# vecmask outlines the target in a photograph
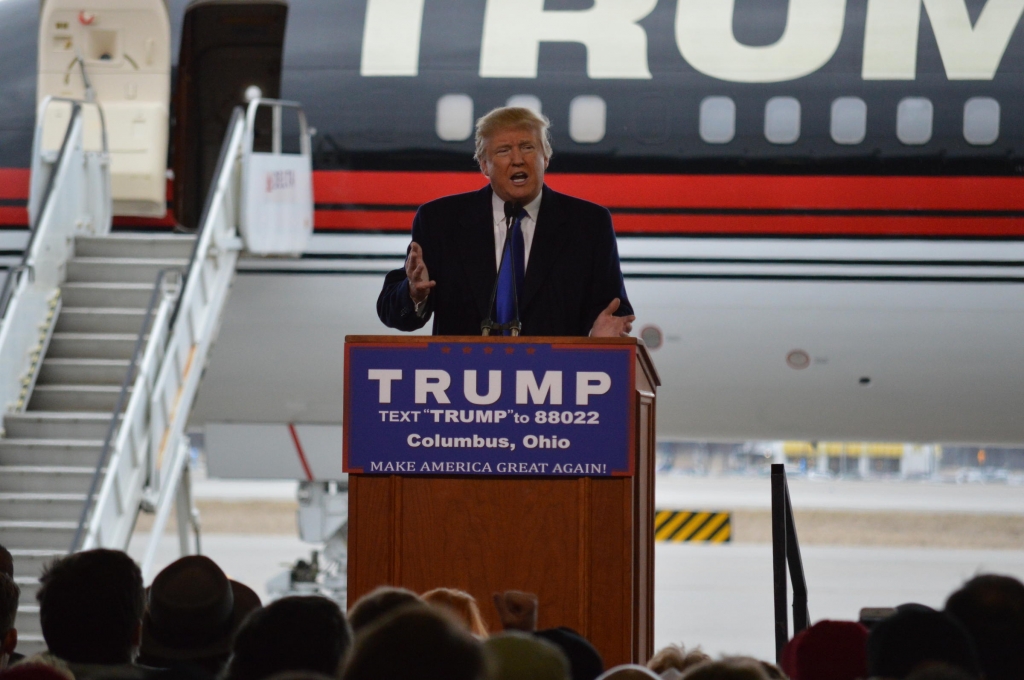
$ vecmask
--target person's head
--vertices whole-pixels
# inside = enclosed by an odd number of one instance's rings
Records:
[[[429,607],[414,604],[393,612],[364,630],[357,639],[344,673],[344,680],[406,680],[410,678],[443,678],[447,680],[481,680],[488,675],[482,644],[463,629],[446,613]]]
[[[25,676],[25,680],[75,680],[75,676],[66,662],[50,652],[45,651],[26,657],[17,662],[10,670],[28,669],[30,672]],[[5,680],[14,680],[11,674],[6,673],[1,677]]]
[[[599,676],[598,680],[660,680],[660,676],[647,668],[648,667],[632,664],[624,664],[610,669]]]
[[[686,652],[682,645],[668,645],[653,656],[647,663],[647,668],[660,675],[671,668],[681,673],[701,663],[711,661],[711,657],[698,648]]]
[[[943,663],[959,668],[974,677],[979,676],[979,665],[974,645],[966,629],[952,617],[942,612],[915,609],[897,612],[876,624],[869,634],[867,642],[867,665],[868,675],[902,680],[918,669],[934,663]]]
[[[387,586],[382,586],[361,597],[349,610],[348,615],[349,622],[355,635],[360,635],[363,630],[401,608],[411,605],[420,605],[424,604],[422,599],[412,591],[402,588]]]
[[[68,671],[63,671],[54,666],[40,663],[34,663],[19,662],[18,664],[0,673],[0,679],[5,680],[75,680],[74,676]]]
[[[13,560],[12,554],[4,546],[0,545],[0,573],[5,574],[13,578],[14,577]]]
[[[762,663],[755,659],[743,657],[736,657],[732,658],[724,658],[718,661],[710,661],[693,667],[683,674],[682,679],[687,680],[771,680]]]
[[[43,570],[37,595],[42,633],[49,650],[60,658],[72,663],[115,664],[129,663],[139,643],[145,600],[141,571],[134,561],[124,552],[104,548],[71,554],[53,561]]]
[[[856,622],[823,620],[797,634],[785,647],[782,657],[782,668],[792,680],[854,680],[864,677],[867,671],[866,650],[868,631],[864,626]]]
[[[987,680],[1003,680],[1024,678],[1024,583],[1012,577],[990,574],[975,577],[966,583],[947,600],[945,610],[965,626],[975,642],[981,665]]]
[[[148,607],[143,622],[139,662],[149,666],[166,667],[186,663],[199,666],[212,674],[218,674],[231,652],[232,639],[247,614],[260,606],[259,597],[247,586],[228,579],[215,562],[204,556],[195,555],[184,557],[172,563],[156,576],[147,592]]]
[[[0,572],[0,670],[6,667],[11,654],[17,646],[17,631],[15,627],[18,605],[20,597],[20,589],[12,577],[5,573]]]
[[[461,590],[445,588],[437,588],[423,594],[422,599],[430,605],[442,607],[451,612],[462,623],[469,632],[479,638],[487,638],[488,632],[475,598],[471,595]]]
[[[476,152],[474,157],[483,173],[490,181],[493,191],[504,201],[512,201],[524,205],[536,198],[543,188],[544,174],[552,154],[548,131],[550,123],[547,118],[526,108],[518,107],[501,107],[493,110],[478,120],[476,126]]]
[[[962,670],[945,664],[930,664],[925,667],[912,673],[906,680],[973,680],[973,677]]]
[[[568,659],[570,667],[571,680],[593,680],[605,670],[603,660],[596,648],[587,640],[570,628],[560,627],[551,629],[540,630],[533,633],[536,637],[544,639],[558,647]]]
[[[335,677],[339,676],[341,665],[351,644],[352,634],[344,615],[334,601],[319,596],[293,596],[280,599],[251,612],[241,625],[235,637],[232,653],[224,673],[225,680],[260,680],[287,671],[311,671]]]
[[[570,676],[569,662],[563,653],[554,645],[544,640],[523,632],[506,632],[489,638],[484,644],[494,664],[491,680],[569,680]]]

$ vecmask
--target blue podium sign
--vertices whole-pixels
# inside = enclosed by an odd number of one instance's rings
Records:
[[[635,346],[574,339],[566,344],[522,340],[480,338],[451,341],[428,339],[399,342],[348,341],[345,350],[344,471],[356,474],[546,476],[632,476]]]

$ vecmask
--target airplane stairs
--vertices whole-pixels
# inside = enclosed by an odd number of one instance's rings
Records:
[[[174,508],[182,555],[198,551],[198,523],[191,497],[188,470],[187,420],[220,322],[242,244],[239,234],[239,190],[244,141],[253,134],[240,110],[235,113],[222,148],[218,169],[196,235],[111,233],[109,155],[105,149],[86,149],[82,109],[92,104],[64,100],[72,109],[59,153],[45,152],[40,144],[43,123],[37,124],[29,209],[32,228],[22,263],[9,272],[0,297],[0,404],[4,427],[0,443],[0,543],[11,551],[22,596],[17,621],[20,654],[44,650],[35,596],[41,571],[55,557],[92,548],[127,549],[140,510],[154,513],[152,530],[140,561],[145,581],[152,579],[157,543]],[[191,547],[190,528],[196,530],[196,548]],[[49,100],[39,110],[43,121]]]
[[[196,238],[189,236],[153,235],[76,236],[72,258],[67,262],[67,278],[60,288],[61,305],[25,411],[3,415],[4,438],[0,439],[0,542],[12,552],[17,571],[16,580],[22,592],[18,618],[19,651],[43,647],[35,598],[39,576],[45,563],[70,551],[115,409],[128,405],[118,403],[160,269],[185,270]]]

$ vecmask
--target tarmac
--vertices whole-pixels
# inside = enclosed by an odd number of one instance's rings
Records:
[[[764,543],[735,543],[720,545],[657,544],[655,571],[655,647],[681,642],[688,648],[699,645],[710,654],[744,654],[774,659],[774,641],[771,545]],[[802,547],[812,622],[826,618],[855,620],[861,607],[894,606],[908,601],[941,607],[947,596],[965,580],[980,572],[1005,573],[1024,580],[1024,549],[969,549],[856,546],[806,545]],[[790,479],[790,489],[794,507],[808,510],[865,511],[895,518],[903,513],[977,513],[1024,517],[1024,488],[1002,484]],[[217,561],[231,577],[250,586],[266,599],[266,582],[317,547],[300,541],[296,535],[207,533],[203,537],[203,552]],[[658,508],[738,510],[770,508],[769,478],[658,476],[656,497]],[[232,482],[199,479],[196,484],[196,497],[204,500],[275,501],[294,499],[294,482]],[[177,537],[169,532],[162,537],[157,555],[158,568],[177,558]],[[129,552],[139,558],[149,534],[140,533],[133,537]]]

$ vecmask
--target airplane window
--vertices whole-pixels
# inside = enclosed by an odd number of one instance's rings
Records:
[[[473,114],[473,101],[471,97],[465,94],[446,94],[438,99],[436,109],[436,133],[441,140],[448,141],[463,141],[469,139],[473,132],[474,123]]]
[[[540,99],[534,95],[522,95],[514,95],[509,98],[506,103],[507,106],[520,107],[529,109],[540,115],[542,111]]]
[[[736,106],[732,98],[721,96],[711,96],[703,99],[700,106],[699,127],[699,133],[702,140],[710,144],[725,144],[731,142],[735,135]]]
[[[867,107],[865,101],[857,97],[840,97],[833,101],[831,109],[831,137],[836,144],[855,145],[860,143],[865,139],[866,133]]]
[[[570,102],[569,113],[569,133],[572,140],[578,143],[598,143],[604,138],[606,130],[606,103],[600,96],[592,95],[582,95],[576,97]]]
[[[989,97],[974,97],[967,100],[964,107],[963,135],[966,141],[973,145],[991,145],[998,139],[1000,123],[1000,105],[998,101]]]
[[[907,97],[899,102],[897,113],[897,137],[905,145],[919,145],[926,144],[932,138],[933,114],[933,105],[929,99],[920,97]]]
[[[765,109],[765,118],[764,131],[766,139],[773,144],[794,144],[800,137],[801,107],[799,101],[792,97],[774,97],[768,100]]]

